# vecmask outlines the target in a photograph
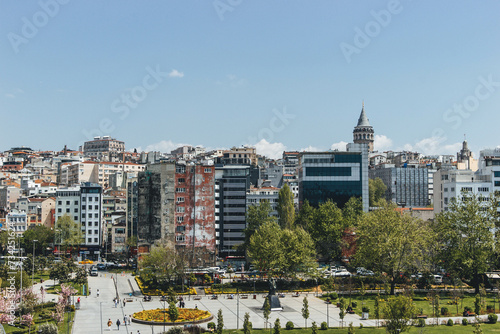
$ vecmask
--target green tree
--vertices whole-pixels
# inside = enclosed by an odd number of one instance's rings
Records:
[[[474,304],[475,313],[476,315],[480,315],[481,313],[481,302],[480,295],[478,294],[476,294]]]
[[[184,261],[185,263],[184,257],[177,253],[175,247],[168,243],[162,243],[152,247],[149,253],[140,260],[139,265],[140,268],[145,270],[153,276],[153,279],[167,284],[178,275],[182,273],[185,266]]]
[[[282,246],[282,254],[283,258],[280,269],[286,275],[290,277],[295,277],[298,272],[311,272],[315,271],[316,266],[316,255],[314,247],[314,242],[309,234],[300,227],[295,227],[291,229],[286,229],[281,232],[282,238],[281,244]]]
[[[223,320],[223,316],[222,309],[219,309],[217,317],[217,322],[216,333],[218,334],[222,334],[223,332],[224,323]]]
[[[318,329],[317,325],[315,321],[312,322],[312,328],[311,326],[312,331],[311,332],[312,334],[316,334],[318,333]]]
[[[263,307],[263,314],[265,321],[265,328],[267,328],[267,324],[268,324],[271,311],[270,307],[269,298],[266,297],[265,300]]]
[[[402,332],[408,331],[414,322],[413,317],[416,313],[416,309],[411,298],[403,295],[400,295],[396,297],[392,297],[388,299],[384,306],[384,317],[386,320],[386,329],[388,333],[394,334],[398,334]]]
[[[50,268],[49,273],[49,278],[55,281],[59,279],[59,282],[66,282],[70,280],[72,271],[70,267],[65,263],[63,262],[59,262],[61,263],[56,263]]]
[[[178,319],[179,315],[179,311],[174,300],[173,302],[172,299],[169,303],[168,312],[169,318],[171,322],[175,322]]]
[[[65,254],[68,248],[78,246],[83,243],[83,235],[81,229],[80,224],[76,222],[69,216],[65,214],[56,221],[56,230],[57,234],[56,237],[55,244],[60,245]]]
[[[379,205],[380,200],[385,198],[385,194],[387,189],[387,186],[383,183],[382,179],[377,177],[378,178],[373,179],[369,179],[369,203],[370,207],[374,207]]]
[[[250,239],[260,226],[268,222],[276,222],[276,217],[271,216],[272,209],[270,204],[268,200],[263,200],[257,205],[250,205],[247,210],[246,217],[246,227],[243,231],[244,235],[244,243],[240,247],[244,250],[248,250],[250,243]]]
[[[421,220],[414,218],[409,215],[398,212],[394,204],[384,204],[383,208],[371,212],[363,217],[357,230],[357,250],[355,256],[355,263],[361,266],[371,268],[380,273],[386,273],[390,280],[390,292],[393,296],[396,280],[400,272],[415,268],[423,268],[426,263],[429,245],[430,231],[428,224]]]
[[[353,334],[355,333],[355,329],[354,329],[352,321],[351,323],[350,321],[347,333],[349,334]]]
[[[279,225],[284,229],[292,229],[294,225],[295,219],[295,209],[293,200],[294,196],[288,184],[286,182],[280,190],[278,195],[278,199],[277,210],[279,218]]]
[[[363,206],[361,198],[351,197],[345,205],[342,210],[343,217],[344,221],[344,225],[347,227],[355,227],[359,225],[359,222],[362,217],[364,213],[363,210]]]
[[[246,312],[244,318],[243,329],[243,333],[246,334],[251,334],[252,327],[252,323],[250,321],[250,316],[248,312]]]
[[[474,324],[473,325],[474,330],[473,331],[474,334],[482,334],[483,332],[481,328],[480,320],[479,316],[476,315]]]
[[[248,250],[248,254],[251,259],[253,264],[262,271],[269,272],[271,274],[281,270],[283,262],[283,254],[282,231],[276,222],[266,222],[256,230],[250,239],[250,242]]]
[[[278,317],[275,321],[274,325],[273,334],[280,334],[281,332],[281,330],[280,321]]]
[[[28,252],[32,253],[33,249],[33,245],[35,248],[35,256],[41,255],[45,255],[47,247],[54,243],[54,231],[47,227],[43,225],[36,225],[36,226],[25,231],[21,240],[21,244],[28,254]],[[35,242],[32,240],[38,240]]]
[[[327,202],[320,204],[318,208],[315,210],[314,223],[310,228],[309,232],[311,236],[316,243],[316,250],[323,257],[325,261],[329,262],[333,259],[340,257],[341,245],[341,238],[346,226],[345,226],[342,214],[342,210],[338,208],[336,204],[329,200]]]
[[[377,321],[377,327],[378,325],[378,321],[380,318],[380,294],[377,293],[376,297],[375,295],[374,310],[375,315],[374,313],[375,318]]]
[[[309,318],[310,314],[309,310],[309,306],[308,302],[307,297],[304,297],[303,301],[302,314],[303,317],[305,321],[305,328],[307,328],[307,319]]]
[[[439,243],[438,248],[442,250],[441,257],[448,271],[469,282],[475,289],[475,293],[479,293],[481,277],[490,267],[489,259],[495,249],[495,237],[493,232],[498,223],[497,205],[499,197],[491,193],[489,202],[472,194],[463,192],[459,198],[451,201],[448,211],[440,213],[436,218],[435,230]]]
[[[314,223],[315,209],[315,208],[310,205],[308,200],[305,200],[296,216],[296,220],[295,225],[301,227],[305,230],[309,232]]]

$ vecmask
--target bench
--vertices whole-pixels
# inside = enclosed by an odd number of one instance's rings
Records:
[[[133,298],[125,298],[125,302],[133,302]]]
[[[201,300],[201,296],[197,296],[199,295],[195,296],[194,295],[193,300]]]
[[[241,297],[243,299],[248,299],[248,295],[246,294],[242,294]]]

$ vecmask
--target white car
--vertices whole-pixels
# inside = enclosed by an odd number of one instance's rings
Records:
[[[345,269],[340,269],[335,271],[330,274],[334,277],[349,277],[353,275],[348,271]]]

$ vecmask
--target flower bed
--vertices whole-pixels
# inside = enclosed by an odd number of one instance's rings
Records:
[[[134,313],[132,317],[132,321],[134,322],[152,325],[175,324],[179,324],[198,323],[208,321],[214,318],[209,312],[204,310],[194,309],[178,308],[179,314],[179,318],[175,321],[171,321],[168,314],[168,309],[159,309],[147,310]]]
[[[143,295],[153,296],[168,295],[168,293],[164,291],[157,289],[152,289],[148,286],[144,284],[140,277],[136,276],[135,279]],[[176,292],[177,295],[196,295],[197,293],[195,289],[193,288],[186,288],[186,292]]]

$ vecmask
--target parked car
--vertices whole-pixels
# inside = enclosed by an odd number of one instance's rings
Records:
[[[344,268],[345,269],[339,269],[333,272],[332,272],[331,276],[336,277],[347,277],[352,276],[352,274]]]
[[[98,276],[98,272],[97,267],[94,267],[90,269],[90,276]]]
[[[100,263],[96,265],[98,271],[99,270],[104,270],[106,269],[106,265],[104,263]]]

